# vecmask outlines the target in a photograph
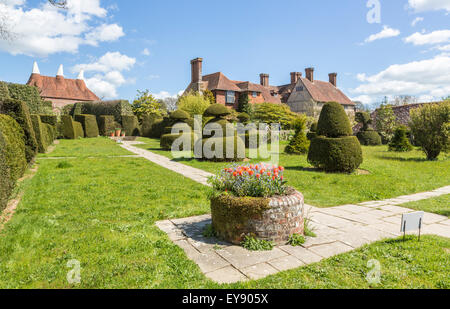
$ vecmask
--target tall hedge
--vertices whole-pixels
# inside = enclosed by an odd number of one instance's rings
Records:
[[[131,116],[134,115],[132,110],[131,105],[128,101],[124,100],[116,100],[112,101],[88,102],[75,103],[77,104],[70,106],[70,110],[69,114],[73,116],[81,114],[88,114],[95,115],[97,118],[103,115],[110,115],[114,116],[117,123],[122,123],[122,116],[125,115]],[[66,113],[67,111],[68,108],[66,108]]]
[[[51,114],[52,112],[51,105],[50,105],[41,99],[38,88],[34,86],[30,86],[21,84],[15,84],[9,83],[8,86],[9,94],[11,98],[23,101],[26,103],[29,109],[31,114]]]
[[[357,169],[363,162],[362,151],[359,141],[355,136],[352,136],[352,131],[349,119],[343,107],[339,103],[333,102],[328,102],[323,108],[319,119],[317,131],[319,136],[312,139],[308,155],[308,161],[314,166],[329,172],[341,172],[350,173]]]
[[[136,116],[132,116],[124,115],[122,117],[122,130],[125,131],[126,135],[129,136],[139,136],[141,135],[139,122]]]
[[[39,153],[45,153],[47,150],[49,144],[48,143],[49,137],[46,135],[48,134],[47,130],[41,120],[40,116],[38,115],[31,115],[31,119],[33,124],[33,128],[36,135],[36,141],[37,139]]]
[[[26,152],[26,156],[27,162],[31,162],[31,161],[35,156],[38,150],[38,146],[35,134],[31,120],[30,113],[27,105],[22,101],[14,99],[6,99],[0,102],[0,113],[9,115],[10,116],[17,121],[18,124],[22,127],[24,134],[25,138]]]
[[[154,137],[153,130],[153,125],[156,123],[154,122],[161,121],[161,123],[163,119],[153,115],[143,115],[141,119],[141,135],[144,137],[152,138]],[[157,137],[159,138],[161,135]]]
[[[56,128],[58,121],[58,117],[55,115],[45,115],[41,114],[40,117],[41,121],[44,123],[54,126]]]
[[[96,118],[94,115],[89,115],[83,114],[81,115],[75,115],[75,121],[81,123],[83,128],[85,137],[90,138],[94,138],[99,136],[99,130]]]
[[[116,128],[116,123],[114,117],[115,116],[106,115],[102,115],[97,118],[98,122],[99,134],[102,136],[106,136],[110,134],[110,132],[115,130]]]
[[[6,83],[0,81],[0,101],[6,99],[10,98],[8,87]]]
[[[64,138],[69,139],[76,139],[84,137],[84,133],[83,128],[81,123],[74,121],[70,115],[62,115],[61,117],[62,127],[62,131]]]

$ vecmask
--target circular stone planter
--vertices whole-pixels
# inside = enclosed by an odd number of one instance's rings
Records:
[[[285,244],[291,235],[296,234],[304,235],[304,198],[302,194],[293,189],[288,189],[288,195],[269,198],[236,197],[225,194],[211,198],[211,211],[213,227],[218,237],[233,244],[240,244],[244,239],[246,235],[251,235],[259,239],[270,241],[276,244]]]

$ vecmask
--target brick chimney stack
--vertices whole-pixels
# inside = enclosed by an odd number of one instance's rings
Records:
[[[329,76],[329,82],[335,86],[336,88],[337,86],[337,73],[330,73]]]
[[[192,60],[191,61],[191,79],[192,83],[198,83],[202,82],[202,65],[203,59],[201,58],[197,58]]]
[[[260,74],[260,84],[263,86],[268,87],[269,85],[269,74],[265,74],[264,73]]]
[[[301,77],[302,75],[302,73],[298,72],[292,72],[290,73],[291,77],[291,84],[296,84]]]
[[[306,74],[306,78],[311,82],[314,82],[314,68],[310,67],[311,68],[306,68],[305,70]]]

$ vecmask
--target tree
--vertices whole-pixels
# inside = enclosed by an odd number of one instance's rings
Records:
[[[392,140],[389,144],[389,151],[400,152],[407,152],[412,151],[413,147],[410,143],[407,136],[407,132],[408,128],[404,126],[400,126],[396,128],[394,136]]]
[[[395,130],[397,126],[396,117],[393,111],[392,106],[382,104],[378,110],[377,108],[376,115],[376,129],[382,138],[384,143],[389,143],[392,139],[394,135]]]
[[[207,108],[211,106],[210,102],[206,97],[201,94],[197,92],[194,92],[180,97],[178,101],[178,109],[183,110],[190,114],[192,118],[196,115],[203,115]]]
[[[203,95],[205,99],[207,99],[210,103],[211,104],[216,104],[216,100],[214,94],[208,89],[207,89],[203,91]]]
[[[138,90],[137,98],[133,101],[132,105],[132,109],[135,115],[140,118],[145,115],[152,115],[158,117],[163,117],[168,113],[164,109],[160,102],[151,94],[150,94],[149,90],[142,91]]]
[[[442,151],[448,151],[450,148],[450,100],[437,104],[426,104],[420,108],[411,110],[411,119],[410,124],[411,130],[414,140],[422,149],[426,155],[428,160],[436,160]]]
[[[305,133],[306,123],[306,116],[302,116],[304,117],[299,117],[294,123],[295,130],[295,134],[293,138],[291,140],[289,144],[285,149],[286,154],[296,154],[298,155],[307,154],[308,152],[309,147],[310,143]]]
[[[247,114],[250,116],[252,115],[253,111],[252,105],[250,104],[248,94],[246,93],[241,93],[239,97],[238,104],[238,112]]]

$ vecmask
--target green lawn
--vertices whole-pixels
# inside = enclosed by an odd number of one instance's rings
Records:
[[[380,242],[306,267],[280,273],[261,280],[220,286],[208,280],[194,263],[187,258],[182,250],[154,225],[155,221],[171,218],[180,218],[208,213],[207,188],[143,159],[135,158],[105,158],[109,154],[120,153],[118,146],[100,139],[63,141],[64,150],[56,149],[57,153],[80,158],[68,160],[38,160],[39,170],[35,177],[24,182],[21,186],[25,194],[13,218],[0,233],[0,288],[241,288],[450,288],[450,239],[428,236],[419,243],[414,237],[405,242],[397,241]],[[368,270],[367,262],[372,259],[380,260],[383,282],[377,286],[370,286],[365,280]],[[81,262],[81,284],[77,286],[68,284],[66,277],[68,271],[67,262],[74,259]],[[99,142],[104,150],[94,158],[86,158],[94,153],[91,148]]]
[[[311,170],[305,156],[287,155],[281,152],[280,159],[280,164],[286,167],[286,178],[290,184],[303,193],[308,204],[320,207],[325,207],[359,203],[366,201],[387,199],[403,195],[433,190],[450,184],[450,156],[442,155],[438,161],[434,162],[425,161],[422,153],[416,150],[409,153],[395,153],[387,151],[387,146],[363,147],[364,162],[360,168],[371,172],[367,175],[328,174]],[[180,161],[185,164],[214,173],[221,170],[229,164],[207,162],[203,162],[192,159]],[[158,139],[139,138],[145,144],[137,146],[171,158],[171,152],[160,150]],[[284,151],[285,143],[281,145],[281,151]],[[255,164],[260,160],[253,160]]]
[[[409,203],[401,205],[403,207],[428,212],[435,213],[441,215],[446,216],[450,218],[450,195],[445,195],[440,197],[414,202]]]

